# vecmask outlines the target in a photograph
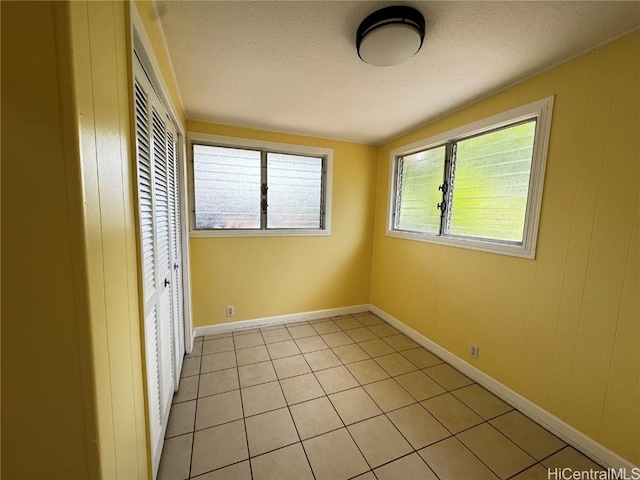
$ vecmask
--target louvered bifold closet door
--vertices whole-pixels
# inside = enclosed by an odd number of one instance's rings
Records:
[[[171,231],[181,232],[174,211],[176,207],[176,134],[163,106],[140,65],[136,61],[134,93],[135,100],[138,209],[143,282],[145,345],[151,444],[154,476],[158,466],[172,398],[177,385],[177,376],[181,368],[184,346],[178,348],[176,337],[178,319],[175,306],[175,290],[182,287],[174,278],[175,241]]]
[[[150,121],[150,104],[146,88],[136,79],[135,86],[136,150],[138,182],[138,203],[143,279],[145,345],[147,370],[147,383],[149,402],[150,431],[152,442],[152,449],[156,449],[162,435],[162,415],[160,383],[159,331],[157,322],[156,287],[157,282],[156,267],[155,228],[153,200],[154,193],[151,146]]]
[[[157,253],[159,329],[159,342],[161,365],[161,406],[163,414],[168,414],[175,386],[173,329],[173,319],[171,287],[169,210],[168,163],[165,116],[159,105],[154,105],[152,111],[152,135],[154,166],[154,203],[156,223],[155,233],[156,237]]]
[[[182,255],[180,201],[180,183],[176,136],[175,131],[170,125],[167,131],[168,177],[169,213],[170,234],[171,240],[170,250],[172,274],[172,297],[175,355],[175,365],[174,370],[176,374],[176,387],[182,364],[182,359],[185,353],[184,332],[182,269]]]

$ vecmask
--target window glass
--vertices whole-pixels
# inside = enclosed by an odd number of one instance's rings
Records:
[[[208,145],[192,143],[193,149],[194,230],[206,236],[207,231],[220,231],[220,235],[244,235],[257,236],[274,234],[309,235],[330,233],[330,218],[326,213],[327,198],[331,189],[327,182],[327,173],[330,169],[331,159],[329,151],[316,154],[313,147],[295,147],[303,152],[287,153],[252,145],[245,148],[241,147]],[[247,230],[246,233],[223,232],[224,230],[237,231]]]
[[[261,225],[261,155],[259,151],[200,145],[194,145],[193,157],[195,206],[195,229],[259,229]]]
[[[455,235],[522,243],[529,186],[536,121],[524,123],[477,136],[457,142],[454,168],[452,174],[453,186],[449,216],[448,233]]]
[[[397,204],[396,228],[400,230],[433,234],[438,234],[440,230],[441,213],[437,206],[442,199],[442,193],[437,189],[443,182],[446,145],[436,148],[407,155],[400,159],[398,169],[398,194],[396,200]]]
[[[322,190],[322,158],[276,153],[267,153],[267,183],[268,187],[267,228],[294,229],[316,229],[321,228]]]
[[[390,197],[387,228],[387,236],[534,259],[541,211],[544,180],[554,100],[551,96],[394,149],[390,153]]]

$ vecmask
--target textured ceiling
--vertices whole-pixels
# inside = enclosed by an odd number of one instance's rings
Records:
[[[423,49],[412,59],[393,67],[374,67],[363,63],[355,52],[355,33],[360,22],[370,13],[394,2],[344,1],[214,1],[208,2],[171,1],[157,3],[169,50],[189,119],[375,144],[379,144],[542,70],[601,44],[640,24],[640,2],[525,2],[410,1],[402,3],[419,9],[426,17],[427,29]]]

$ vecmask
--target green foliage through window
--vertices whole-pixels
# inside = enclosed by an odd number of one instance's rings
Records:
[[[397,159],[395,214],[394,228],[401,231],[479,239],[508,243],[521,244],[523,240],[536,127],[536,118],[470,137],[450,141],[443,145],[402,156]]]
[[[400,173],[398,189],[400,193],[398,200],[399,211],[397,228],[408,231],[438,234],[440,230],[440,211],[433,207],[441,200],[441,195],[438,190],[438,186],[442,183],[446,147],[442,146],[403,157],[400,161],[399,168]]]

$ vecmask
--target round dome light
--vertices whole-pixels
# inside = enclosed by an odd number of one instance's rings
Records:
[[[377,66],[389,66],[397,64],[415,55],[421,48],[425,33],[425,20],[421,13],[414,8],[403,6],[390,6],[377,11],[368,16],[360,25],[357,32],[357,39],[356,43],[359,57],[366,63]]]

